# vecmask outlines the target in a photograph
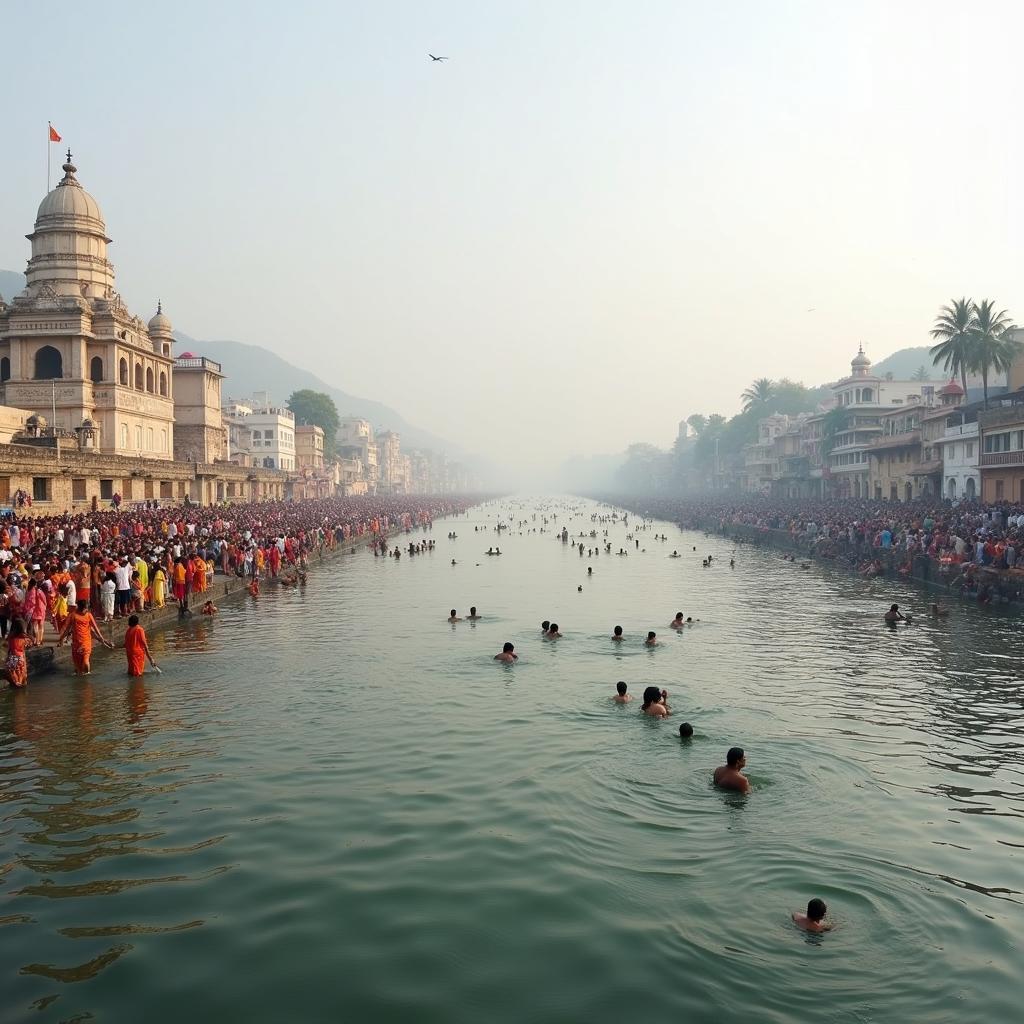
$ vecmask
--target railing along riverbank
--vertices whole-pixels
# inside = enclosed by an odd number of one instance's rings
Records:
[[[1019,613],[1024,611],[1024,569],[999,570],[969,562],[944,561],[922,553],[910,553],[894,548],[876,547],[869,543],[855,543],[844,537],[809,536],[782,529],[734,523],[711,517],[680,525],[686,528],[699,529],[751,544],[768,546],[797,554],[809,559],[845,568],[856,574],[873,578],[911,581],[933,591],[941,592],[955,598],[993,605],[1003,605]],[[874,564],[878,571],[864,572],[865,563]]]

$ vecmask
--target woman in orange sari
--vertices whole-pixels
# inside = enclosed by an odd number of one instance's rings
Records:
[[[103,636],[85,600],[77,601],[77,607],[69,613],[67,621],[56,643],[59,647],[70,633],[71,639],[72,655],[76,675],[91,674],[91,664],[92,642],[94,637],[110,650],[114,646]]]

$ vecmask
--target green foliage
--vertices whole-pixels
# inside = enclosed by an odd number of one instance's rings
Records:
[[[741,396],[743,403],[743,411],[747,412],[753,409],[766,410],[775,397],[775,384],[770,378],[761,378],[754,381],[751,386],[744,391]]]
[[[926,367],[922,364],[915,372],[912,377],[912,380],[924,382],[931,379],[930,375]]]
[[[325,393],[307,389],[302,389],[291,394],[287,401],[287,407],[295,414],[296,425],[316,425],[323,429],[325,436],[325,452],[333,453],[336,437],[340,422],[339,416],[333,399]]]
[[[984,300],[979,304],[974,304],[974,323],[971,333],[969,352],[970,356],[970,368],[982,376],[985,406],[988,407],[988,379],[991,371],[1008,372],[1014,360],[1021,352],[1021,345],[1008,334],[1014,327],[1006,310],[996,311],[993,300]]]
[[[938,343],[929,350],[935,365],[942,361],[944,370],[960,377],[965,393],[967,388],[967,373],[971,366],[971,351],[972,337],[976,324],[976,307],[971,299],[964,297],[941,308],[930,333]]]

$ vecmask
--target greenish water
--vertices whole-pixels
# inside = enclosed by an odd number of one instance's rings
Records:
[[[925,611],[922,592],[783,562],[778,554],[741,546],[730,571],[731,543],[665,526],[667,544],[639,533],[644,553],[586,559],[548,535],[501,536],[502,558],[483,556],[502,502],[434,525],[435,553],[394,562],[360,552],[312,573],[307,591],[272,593],[157,640],[165,674],[130,684],[111,660],[88,682],[40,678],[23,694],[0,692],[0,1020],[583,1022],[1016,1020],[1024,990],[1019,971],[1024,881],[1023,662],[1019,621],[957,606],[948,620],[889,630],[879,620],[891,600]],[[667,686],[676,715],[659,723],[608,701],[616,681]],[[746,799],[714,791],[709,775],[732,743],[744,745],[756,791]],[[827,900],[838,929],[813,938],[793,929],[788,916],[814,894]],[[566,636],[554,644],[539,640],[541,618],[556,619]],[[484,613],[478,625],[445,623],[449,607]],[[678,636],[666,626],[678,609],[702,621]],[[508,638],[522,660],[511,668],[490,660]],[[698,737],[684,746],[675,733],[683,717],[694,723]],[[621,623],[630,641],[618,649],[606,638]],[[648,628],[665,642],[651,651],[640,644]],[[568,527],[589,532],[591,506]],[[618,551],[626,532],[616,525],[608,536]]]

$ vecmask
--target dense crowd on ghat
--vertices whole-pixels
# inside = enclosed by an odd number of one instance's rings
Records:
[[[732,525],[763,531],[780,531],[818,556],[850,559],[865,576],[885,575],[892,565],[898,574],[911,575],[914,557],[930,558],[951,590],[985,599],[1007,595],[992,579],[995,574],[1024,575],[1024,506],[1004,503],[994,504],[924,500],[904,503],[850,499],[836,500],[775,499],[753,495],[744,498],[650,499],[625,503],[643,514],[671,520],[686,528],[727,530]]]
[[[435,496],[366,496],[292,502],[241,503],[212,507],[148,505],[42,516],[14,510],[0,519],[0,636],[9,638],[5,674],[13,686],[25,685],[26,675],[25,648],[42,643],[47,622],[71,642],[77,670],[89,670],[80,653],[91,650],[91,637],[105,642],[95,622],[130,617],[145,609],[162,607],[173,599],[184,612],[191,601],[212,607],[205,597],[216,572],[247,578],[255,594],[263,577],[294,584],[303,578],[307,556],[359,541],[380,546],[388,536],[430,526],[435,517],[465,510],[475,499]]]

